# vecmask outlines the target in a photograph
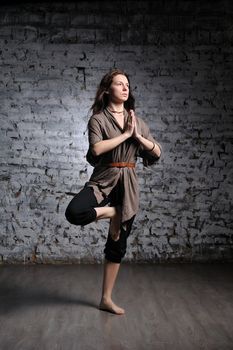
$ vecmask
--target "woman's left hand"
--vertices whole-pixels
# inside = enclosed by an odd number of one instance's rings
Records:
[[[137,138],[141,135],[138,132],[137,126],[137,122],[135,114],[133,109],[130,109],[129,113],[131,117],[133,122],[134,122],[134,129],[132,134],[131,137],[136,138]]]

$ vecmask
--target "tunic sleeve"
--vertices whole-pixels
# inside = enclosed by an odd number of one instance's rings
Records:
[[[147,167],[157,162],[160,158],[160,155],[159,157],[151,154],[151,153],[144,149],[143,145],[140,144],[137,155],[138,156],[143,158],[143,165]],[[151,133],[147,124],[141,119],[142,124],[141,131],[141,135],[145,138],[155,143],[159,146],[161,152],[162,152],[162,148],[160,144],[155,140]]]
[[[93,145],[98,142],[102,140],[103,140],[103,130],[102,132],[100,121],[96,119],[96,118],[92,116],[89,121],[88,124],[88,132],[89,144],[92,145]]]
[[[88,123],[88,134],[89,146],[88,151],[86,155],[86,158],[90,165],[91,165],[94,167],[97,165],[100,159],[100,156],[94,156],[91,150],[91,147],[96,143],[102,140],[103,140],[103,133],[100,122],[99,120],[92,116],[89,120]]]

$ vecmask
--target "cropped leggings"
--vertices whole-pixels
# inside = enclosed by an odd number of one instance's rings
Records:
[[[94,207],[100,207],[104,206],[109,203],[112,207],[121,204],[121,187],[117,184],[113,189],[109,195],[102,202],[98,203],[94,194],[92,187],[85,186],[79,193],[74,196],[68,205],[65,212],[65,216],[69,223],[82,226],[86,225],[96,220],[97,213]],[[136,215],[132,217],[127,221],[126,230],[121,227],[119,239],[117,241],[113,240],[109,231],[108,235],[104,250],[105,258],[111,262],[120,263],[123,257],[125,256],[127,247],[127,239],[131,231],[132,225]]]

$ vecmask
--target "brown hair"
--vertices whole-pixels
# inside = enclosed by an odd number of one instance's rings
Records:
[[[105,93],[109,88],[113,80],[113,76],[120,74],[124,75],[128,79],[129,85],[129,95],[128,100],[124,102],[124,106],[127,111],[131,109],[135,110],[135,99],[133,95],[132,94],[130,87],[130,83],[128,75],[123,71],[119,69],[115,68],[112,68],[108,73],[104,75],[98,87],[95,98],[94,102],[90,109],[94,112],[92,113],[95,114],[103,110],[108,104],[109,99],[109,95]]]

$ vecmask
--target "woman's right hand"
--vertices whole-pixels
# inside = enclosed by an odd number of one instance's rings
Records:
[[[128,136],[126,137],[131,137],[133,133],[135,125],[135,119],[131,113],[129,113],[129,115],[125,128],[124,134]]]

